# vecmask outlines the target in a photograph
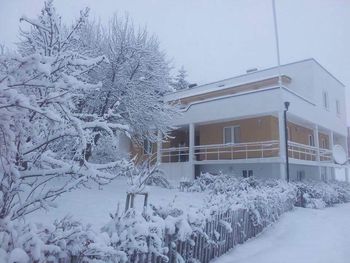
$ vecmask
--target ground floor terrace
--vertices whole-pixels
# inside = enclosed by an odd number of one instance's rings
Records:
[[[193,179],[202,172],[218,173],[223,172],[233,172],[245,176],[256,175],[270,177],[285,177],[285,162],[286,156],[285,133],[283,115],[276,113],[266,115],[245,117],[237,119],[223,120],[207,123],[192,123],[180,126],[170,134],[169,139],[157,144],[151,152],[161,166],[171,178],[181,175],[189,175]],[[288,154],[290,162],[291,178],[298,179],[309,177],[316,178],[334,178],[335,169],[345,168],[334,162],[332,152],[333,145],[340,145],[346,150],[346,137],[331,130],[303,120],[295,116],[289,115],[287,124],[288,144]]]

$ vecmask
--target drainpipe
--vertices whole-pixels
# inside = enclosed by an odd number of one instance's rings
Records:
[[[193,165],[194,158],[194,154],[195,136],[195,127],[194,123],[190,123],[189,126],[189,153],[188,159],[189,157],[190,172],[193,180],[195,178],[194,169],[194,163]]]
[[[287,112],[290,104],[291,103],[287,101],[285,102],[284,103],[285,108],[284,111],[284,121],[285,135],[285,139],[286,163],[286,177],[288,183],[290,181],[289,168],[289,159],[288,144],[288,140],[287,117]]]

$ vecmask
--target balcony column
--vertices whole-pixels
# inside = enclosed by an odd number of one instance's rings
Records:
[[[190,123],[189,126],[189,160],[190,162],[194,160],[194,153],[195,137],[195,127],[193,123]]]
[[[315,125],[315,127],[313,131],[314,133],[314,137],[315,147],[317,147],[316,160],[318,163],[318,170],[319,178],[321,181],[322,177],[322,173],[320,163],[320,153],[319,136],[319,132],[318,125]]]
[[[279,138],[279,146],[280,166],[280,179],[286,180],[286,163],[285,165],[286,159],[286,153],[285,136],[284,117],[283,111],[282,111],[278,113],[278,118]]]
[[[333,131],[330,131],[329,138],[329,148],[332,152],[333,155],[334,141],[334,135]],[[333,172],[335,178],[335,168],[333,167],[329,168],[331,169],[331,175]],[[332,158],[333,160],[333,157]]]
[[[332,152],[333,149],[334,143],[334,136],[333,131],[330,131],[329,138],[329,148]]]
[[[157,164],[160,164],[162,160],[162,135],[161,131],[158,131],[157,136]]]
[[[191,178],[195,179],[193,178],[195,177],[194,170],[194,165],[193,163],[195,158],[194,157],[195,136],[195,125],[194,123],[190,123],[189,126],[189,162],[191,174]]]

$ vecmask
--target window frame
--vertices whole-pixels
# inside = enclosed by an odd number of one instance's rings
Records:
[[[309,134],[308,136],[309,142],[309,146],[315,147],[315,136],[313,134]]]
[[[322,94],[322,101],[323,107],[327,110],[329,110],[330,106],[329,108],[330,105],[329,104],[329,96],[328,92],[324,90]]]
[[[235,144],[240,142],[240,140],[237,142],[236,143],[235,136],[235,128],[239,128],[240,130],[240,125],[233,125],[229,126],[225,126],[223,129],[223,144]],[[231,141],[230,142],[226,142],[226,134],[225,130],[227,129],[231,129],[230,130]]]
[[[146,139],[144,139],[143,144],[143,154],[148,155],[153,153],[153,143]]]
[[[253,177],[254,175],[254,171],[251,169],[246,169],[242,170],[242,177],[245,178]]]
[[[321,145],[322,149],[328,149],[327,140],[326,138],[322,138],[321,141]]]
[[[341,115],[341,111],[340,102],[337,98],[336,101],[336,112],[339,117]]]

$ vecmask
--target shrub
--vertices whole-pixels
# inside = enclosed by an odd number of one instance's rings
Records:
[[[345,182],[331,181],[333,182],[309,181],[304,182],[298,182],[294,183],[298,190],[298,201],[296,205],[309,208],[323,208],[328,206],[332,206],[338,203],[350,202],[350,184]]]

